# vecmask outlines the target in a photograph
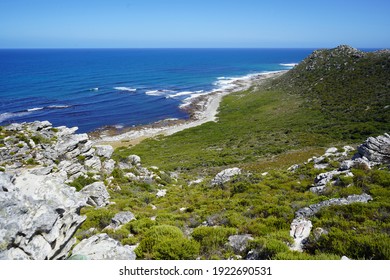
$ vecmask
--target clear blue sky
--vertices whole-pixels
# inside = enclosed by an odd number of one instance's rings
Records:
[[[130,47],[283,47],[333,47],[343,43],[358,47],[376,47],[381,48],[390,47],[390,0],[384,0],[265,0],[90,0],[0,0],[0,48],[78,48],[91,47],[95,48]]]

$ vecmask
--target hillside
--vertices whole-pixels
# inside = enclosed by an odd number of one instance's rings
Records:
[[[341,133],[350,134],[351,138],[358,138],[362,135],[368,135],[379,132],[384,128],[389,129],[390,117],[390,50],[385,50],[368,53],[343,45],[333,49],[315,51],[298,65],[281,78],[274,82],[273,86],[284,90],[289,93],[303,96],[308,107],[320,110],[331,122],[346,121],[352,123]]]

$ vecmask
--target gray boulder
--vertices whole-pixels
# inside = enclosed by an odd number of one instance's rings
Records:
[[[131,221],[136,219],[134,214],[129,211],[124,211],[117,213],[112,219],[110,225],[105,228],[115,229],[119,229],[122,225],[127,223]]]
[[[97,155],[108,159],[111,158],[112,155],[114,151],[113,147],[109,145],[96,145],[95,147]]]
[[[228,240],[229,240],[228,244],[233,250],[235,254],[241,254],[246,252],[247,251],[247,247],[250,240],[253,240],[253,237],[249,234],[246,234],[242,235],[235,235],[229,236]]]
[[[292,221],[290,228],[290,236],[294,239],[294,243],[293,244],[290,248],[294,251],[302,251],[304,242],[307,240],[310,234],[312,228],[312,224],[310,220],[306,219],[307,218],[298,217]]]
[[[110,196],[103,182],[96,182],[91,184],[84,187],[80,192],[81,193],[85,195],[88,198],[87,203],[88,205],[99,208],[103,207],[109,204],[109,200]]]
[[[363,144],[358,147],[358,153],[359,153],[361,157],[365,157],[366,158],[370,161],[378,163],[383,163],[387,164],[390,163],[390,135],[386,133],[383,135],[379,136],[375,138],[373,137],[369,137]]]
[[[241,174],[241,169],[240,169],[236,167],[232,168],[226,169],[218,173],[215,177],[211,182],[212,187],[213,186],[222,185],[227,182],[231,180],[231,178],[237,175]]]
[[[134,252],[135,247],[126,245],[126,246],[121,245],[119,242],[111,238],[106,234],[99,234],[83,240],[73,248],[71,259],[76,259],[99,260],[135,260],[136,256]]]
[[[113,159],[109,159],[109,160],[104,161],[102,165],[102,171],[104,174],[108,174],[108,175],[112,173],[115,168],[115,161]]]

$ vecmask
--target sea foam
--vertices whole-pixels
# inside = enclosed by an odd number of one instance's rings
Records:
[[[136,92],[137,90],[138,89],[127,87],[114,87],[115,90],[121,91]]]

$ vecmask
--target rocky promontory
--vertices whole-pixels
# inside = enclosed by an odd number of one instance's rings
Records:
[[[110,146],[93,146],[87,134],[76,134],[77,128],[54,127],[48,121],[38,122],[15,124],[0,128],[0,259],[64,259],[68,257],[75,242],[74,234],[84,221],[86,217],[80,215],[80,209],[87,206],[98,208],[108,205],[110,196],[107,190],[110,180],[110,176],[116,165],[115,161],[110,158],[114,149]],[[105,249],[99,249],[100,255],[92,254],[83,257],[89,259],[99,259],[107,253],[110,259],[135,259],[134,248],[124,247],[116,241],[108,237],[98,236],[93,242],[98,246],[96,239],[111,245]],[[78,190],[71,186],[80,179],[91,183]],[[146,178],[150,173],[146,174],[139,172]],[[130,165],[135,162],[129,162],[125,164]],[[132,156],[131,161],[137,156]]]

